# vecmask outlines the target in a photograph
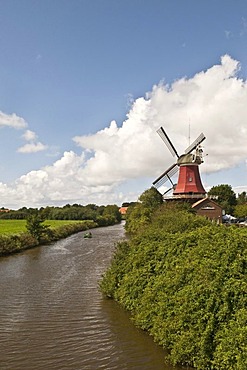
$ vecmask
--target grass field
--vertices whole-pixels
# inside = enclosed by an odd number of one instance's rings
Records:
[[[0,235],[3,234],[18,234],[22,232],[26,232],[26,220],[0,220]],[[43,224],[48,225],[52,228],[54,228],[73,223],[76,223],[80,221],[62,220],[46,220]]]

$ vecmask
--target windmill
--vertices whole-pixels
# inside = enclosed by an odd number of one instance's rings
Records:
[[[169,180],[172,186],[166,193],[173,189],[173,195],[177,197],[191,196],[204,197],[206,192],[203,186],[200,178],[199,169],[199,165],[203,162],[202,153],[202,148],[200,145],[206,138],[202,132],[195,141],[185,150],[184,154],[179,155],[163,127],[160,127],[157,132],[168,148],[173,156],[177,157],[177,161],[173,164],[152,183],[157,189]],[[173,183],[172,178],[177,172],[179,169],[178,181],[176,185]]]

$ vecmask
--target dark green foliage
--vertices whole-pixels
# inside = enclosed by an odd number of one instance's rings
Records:
[[[161,204],[163,203],[163,198],[156,188],[152,187],[151,188],[143,192],[139,198],[140,201],[145,208],[155,209],[156,208]]]
[[[38,243],[37,239],[33,237],[29,234],[23,233],[24,234],[12,235],[0,235],[0,256],[7,255],[12,253],[16,253],[22,251],[22,250],[34,247],[38,245]]]
[[[247,202],[247,194],[244,190],[243,192],[239,193],[237,199],[237,204],[246,204]]]
[[[42,235],[44,235],[48,232],[49,226],[43,224],[45,220],[37,210],[29,214],[27,218],[27,222],[26,227],[28,232],[39,242],[40,242]]]
[[[150,223],[151,219],[151,216],[155,209],[157,209],[163,202],[163,198],[161,194],[153,187],[145,191],[139,198],[139,202],[132,205],[128,207],[126,218],[126,226],[125,226],[127,233],[132,234],[136,233],[139,230],[146,227],[146,225]]]
[[[135,202],[124,202],[123,204],[122,202],[122,207],[126,207],[133,206],[137,203]]]
[[[225,211],[227,213],[231,214],[234,210],[235,205],[237,204],[237,200],[235,192],[233,191],[231,186],[226,184],[220,184],[222,185],[213,186],[208,193],[209,196],[218,196],[217,202]]]
[[[102,226],[109,225],[120,222],[121,220],[121,215],[119,211],[119,207],[116,205],[98,206],[94,204],[89,204],[85,206],[76,204],[72,205],[67,204],[63,207],[41,207],[38,211],[38,209],[29,208],[24,207],[18,210],[12,210],[8,212],[0,212],[0,219],[26,219],[33,214],[38,212],[40,219],[59,220],[91,220],[96,221],[98,218],[102,224]]]
[[[102,290],[107,296],[115,299],[126,309],[131,311],[134,322],[143,329],[148,331],[160,345],[169,350],[170,354],[170,361],[174,364],[180,363],[187,364],[199,369],[218,369],[241,370],[247,369],[247,279],[246,275],[247,257],[247,233],[245,229],[230,228],[215,225],[203,218],[194,215],[176,207],[163,205],[154,211],[146,224],[145,228],[136,228],[135,235],[125,242],[120,244],[116,252],[111,266],[104,275],[100,285]]]
[[[116,223],[121,221],[121,215],[119,211],[119,207],[118,207],[115,205],[108,205],[104,207],[102,211],[102,217],[109,221],[108,222],[107,224],[110,225],[116,224]]]

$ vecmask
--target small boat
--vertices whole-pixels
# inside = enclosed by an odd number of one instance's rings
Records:
[[[90,232],[88,232],[84,234],[84,238],[92,238],[92,233]]]

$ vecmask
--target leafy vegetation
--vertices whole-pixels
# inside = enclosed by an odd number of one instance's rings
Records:
[[[225,211],[227,213],[231,214],[234,210],[235,205],[237,204],[237,200],[236,195],[231,186],[226,184],[220,184],[222,185],[213,186],[208,193],[209,196],[216,196],[218,197],[217,201],[222,207]]]
[[[238,194],[237,200],[237,204],[240,205],[242,205],[247,204],[247,194],[244,190],[243,192]]]
[[[132,313],[132,318],[136,325],[149,332],[157,342],[169,351],[169,358],[172,364],[186,364],[199,369],[216,369],[243,370],[247,369],[247,277],[246,273],[247,259],[247,229],[227,228],[223,225],[218,226],[203,218],[190,213],[182,206],[164,204],[153,207],[147,203],[138,204],[127,212],[127,230],[131,236],[127,241],[119,242],[110,267],[105,273],[100,283],[100,287],[104,295],[114,299]]]
[[[162,195],[158,192],[156,188],[152,187],[144,192],[139,198],[139,202],[129,206],[127,213],[126,222],[126,231],[131,234],[136,233],[137,230],[141,228],[145,228],[148,223],[150,222],[152,213],[157,207],[163,203],[163,199]]]
[[[44,219],[55,220],[75,220],[79,221],[84,220],[92,220],[100,226],[110,225],[121,221],[121,215],[119,212],[119,207],[116,205],[98,206],[94,204],[89,204],[85,206],[77,204],[70,205],[68,204],[63,207],[41,207],[39,210],[34,208],[29,208],[23,207],[18,210],[13,210],[7,211],[3,209],[0,213],[0,219],[27,219],[31,215],[38,213],[40,218]]]
[[[247,203],[245,204],[237,204],[234,210],[234,216],[238,218],[246,218],[247,216]]]
[[[36,210],[36,211],[29,214],[27,218],[26,226],[27,230],[31,236],[33,236],[39,243],[40,241],[43,235],[44,235],[48,233],[49,226],[48,225],[44,225],[45,218]]]

